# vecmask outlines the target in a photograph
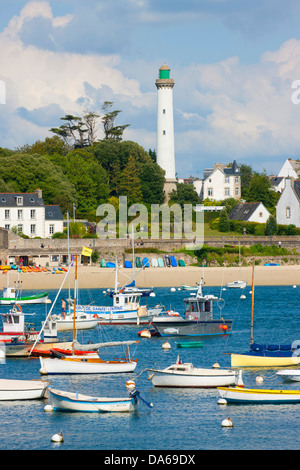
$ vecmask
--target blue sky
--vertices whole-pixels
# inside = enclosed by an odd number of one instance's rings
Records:
[[[286,158],[300,158],[300,105],[292,103],[292,83],[300,78],[300,5],[298,0],[174,0],[10,0],[0,0],[0,79],[6,84],[6,104],[0,104],[0,146],[14,148],[50,136],[49,129],[60,124],[60,118],[66,114],[81,114],[86,110],[100,113],[104,100],[113,101],[115,109],[123,110],[118,119],[119,124],[131,124],[123,138],[136,141],[147,150],[156,148],[156,114],[157,98],[155,84],[160,66],[165,62],[171,69],[171,76],[176,81],[173,93],[174,106],[176,170],[179,177],[195,176],[202,177],[204,168],[210,167],[216,162],[228,163],[234,160],[251,165],[254,170],[277,174]]]

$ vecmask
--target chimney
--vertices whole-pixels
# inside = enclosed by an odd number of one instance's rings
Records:
[[[38,198],[42,198],[42,190],[38,188],[34,191],[37,193],[38,197]]]

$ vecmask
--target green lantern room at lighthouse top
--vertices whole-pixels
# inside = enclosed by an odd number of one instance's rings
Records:
[[[165,65],[163,65],[159,70],[159,79],[170,79],[170,68]]]

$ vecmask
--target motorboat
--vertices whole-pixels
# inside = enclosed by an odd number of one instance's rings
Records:
[[[149,377],[155,387],[184,387],[207,388],[215,388],[221,386],[227,386],[237,384],[240,376],[237,371],[215,368],[197,368],[191,363],[182,363],[178,361],[176,363],[164,369],[147,369]]]
[[[244,289],[247,285],[247,281],[237,280],[232,282],[226,283],[226,287],[229,288],[237,288]]]
[[[155,316],[151,323],[156,329],[160,336],[203,336],[232,334],[232,319],[223,318],[221,311],[224,305],[224,300],[213,295],[203,295],[202,289],[203,279],[201,279],[196,294],[191,294],[188,298],[184,299],[184,312],[183,316],[176,312],[171,311],[164,315]],[[215,318],[213,314],[213,304],[215,301],[220,309],[220,318]]]

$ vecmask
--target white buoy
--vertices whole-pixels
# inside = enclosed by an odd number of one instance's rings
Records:
[[[162,348],[166,350],[171,348],[171,346],[169,342],[165,342],[164,344],[163,342]]]
[[[212,367],[215,368],[220,368],[220,365],[217,363],[215,363],[215,365],[214,363]]]
[[[224,291],[226,291],[226,288],[221,289]]]
[[[256,379],[257,384],[258,383],[262,383],[263,381],[263,377],[261,376],[257,376]]]
[[[130,380],[125,383],[127,384],[125,384],[127,389],[134,389],[136,386],[135,382],[132,380]]]
[[[293,288],[296,288],[296,285],[293,285]]]
[[[252,294],[252,290],[251,291],[250,289],[249,294]]]
[[[178,288],[178,291],[181,291],[181,288]]]
[[[151,297],[155,297],[157,295],[153,292],[151,292],[150,295]]]
[[[171,290],[171,292],[175,292],[177,290],[173,287],[169,290]]]
[[[233,423],[231,419],[232,418],[227,417],[229,418],[226,418],[226,419],[222,421],[222,426],[225,427],[233,427]]]
[[[104,289],[103,294],[105,295],[107,293]]]
[[[246,299],[246,297],[243,293],[240,297],[240,299]]]
[[[217,403],[221,405],[227,405],[227,403],[226,399],[222,398],[220,398]]]
[[[44,407],[44,411],[47,412],[52,412],[53,410],[53,409],[52,405],[47,405]]]
[[[60,433],[56,434],[53,435],[51,439],[54,442],[63,442],[64,440],[62,433],[61,431]]]
[[[151,334],[149,330],[145,329],[146,330],[142,330],[140,334],[140,337],[145,338],[151,338]]]
[[[41,368],[39,371],[41,375],[47,375],[47,369],[45,368]]]

